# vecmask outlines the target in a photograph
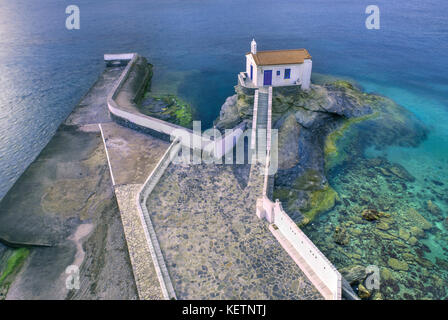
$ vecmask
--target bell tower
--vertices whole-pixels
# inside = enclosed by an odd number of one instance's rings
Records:
[[[251,42],[251,52],[252,54],[256,54],[257,52],[257,44],[255,40],[253,39]]]

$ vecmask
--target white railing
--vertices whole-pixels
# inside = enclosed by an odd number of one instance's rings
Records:
[[[252,126],[251,139],[251,149],[254,150],[256,149],[256,139],[257,125],[258,105],[259,96],[259,92],[260,91],[256,90],[254,96],[253,118]]]
[[[282,234],[300,255],[312,269],[313,271],[318,277],[332,293],[332,299],[337,300],[341,300],[341,290],[342,276],[334,266],[314,244],[297,225],[282,208],[280,202],[275,202],[273,209],[273,222],[278,228]]]
[[[271,146],[271,142],[272,136],[271,138],[272,120],[272,87],[270,86],[268,90],[268,101],[267,120],[267,145],[266,143],[267,149],[267,154],[270,154]]]
[[[280,232],[312,269],[317,276],[332,293],[332,299],[341,300],[341,290],[342,277],[335,267],[304,233],[283,209],[279,201],[273,202],[268,198],[269,176],[269,171],[271,151],[272,117],[272,87],[269,87],[268,92],[267,135],[267,141],[266,145],[267,151],[264,172],[263,193],[262,198],[258,199],[256,211],[259,218],[266,218],[270,224],[275,224]]]
[[[269,172],[271,149],[272,121],[272,87],[270,86],[268,90],[268,102],[267,119],[266,140],[267,140],[266,147],[266,155],[265,166],[264,177],[263,192],[263,196],[267,196],[269,183]]]

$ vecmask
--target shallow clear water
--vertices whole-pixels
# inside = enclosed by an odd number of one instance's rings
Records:
[[[248,51],[250,40],[255,37],[261,50],[270,49],[306,47],[313,57],[313,71],[352,78],[362,85],[365,90],[388,96],[416,114],[431,130],[428,140],[417,148],[390,148],[385,154],[390,161],[402,164],[417,180],[415,188],[424,188],[423,179],[436,176],[438,181],[447,183],[448,133],[448,2],[441,0],[415,1],[375,1],[381,11],[381,29],[375,31],[364,28],[365,10],[370,1],[322,0],[287,1],[283,0],[216,0],[212,1],[160,0],[149,1],[127,0],[76,1],[81,11],[81,30],[69,31],[65,29],[65,7],[72,3],[65,1],[0,1],[0,198],[4,195],[18,177],[50,139],[57,127],[92,84],[103,68],[102,55],[106,52],[139,52],[155,65],[154,90],[176,93],[194,106],[197,119],[203,120],[203,128],[211,125],[226,97],[233,93],[237,73],[244,68],[244,53]],[[446,215],[446,204],[438,203]],[[338,180],[329,181],[338,189]]]

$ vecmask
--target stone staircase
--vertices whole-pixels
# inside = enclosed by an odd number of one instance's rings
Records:
[[[268,92],[266,88],[259,88],[258,107],[256,123],[256,128],[257,132],[256,136],[257,142],[256,141],[257,147],[258,157],[259,161],[264,159],[266,156],[266,145],[267,141],[266,136],[267,125],[268,115]]]

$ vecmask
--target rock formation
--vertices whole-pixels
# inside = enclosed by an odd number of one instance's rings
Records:
[[[426,137],[426,129],[412,114],[389,99],[377,95],[365,93],[349,82],[338,80],[332,82],[312,85],[310,91],[302,91],[297,87],[288,87],[274,88],[273,93],[272,118],[273,128],[278,130],[279,144],[279,169],[275,177],[274,198],[278,198],[287,212],[297,223],[306,224],[318,214],[332,208],[339,199],[338,194],[327,181],[326,174],[329,168],[349,158],[352,154],[338,151],[337,141],[349,131],[356,130],[351,134],[362,132],[362,141],[353,139],[350,151],[354,154],[364,152],[365,141],[379,149],[387,145],[415,146]],[[221,108],[220,115],[215,124],[218,129],[230,128],[242,121],[252,122],[254,90],[249,90],[238,85],[235,87],[236,95],[229,97]],[[414,179],[405,169],[397,165],[392,167],[387,173],[409,181]]]

